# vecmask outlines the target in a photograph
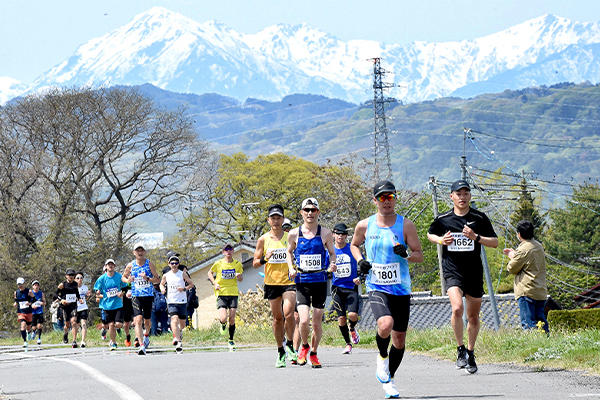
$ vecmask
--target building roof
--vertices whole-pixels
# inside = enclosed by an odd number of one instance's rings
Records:
[[[221,249],[211,254],[199,262],[189,267],[188,268],[189,274],[191,274],[206,267],[207,266],[211,265],[223,256]],[[257,240],[243,240],[239,242],[234,244],[233,243],[234,253],[240,250],[245,250],[254,253],[256,246]],[[246,268],[248,264],[243,263],[244,268]]]
[[[596,302],[600,299],[600,283],[594,286],[593,286],[585,291],[574,297],[574,300],[579,303]]]

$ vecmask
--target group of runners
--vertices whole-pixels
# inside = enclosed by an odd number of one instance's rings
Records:
[[[270,230],[258,239],[253,261],[253,268],[264,267],[264,296],[269,302],[273,317],[272,328],[277,348],[276,368],[286,367],[286,358],[292,364],[305,365],[309,362],[314,369],[322,366],[317,354],[322,334],[322,324],[327,294],[328,273],[332,275],[332,304],[338,316],[339,329],[345,341],[344,354],[351,354],[353,346],[359,343],[360,336],[357,330],[359,297],[358,292],[364,279],[371,309],[377,323],[376,342],[377,346],[376,377],[383,385],[387,398],[398,398],[399,394],[394,382],[394,376],[403,358],[410,311],[411,280],[408,264],[423,262],[423,254],[416,228],[412,221],[396,213],[397,190],[391,181],[381,181],[373,187],[373,201],[378,211],[355,226],[351,243],[347,242],[349,228],[343,223],[337,223],[332,231],[318,224],[320,211],[318,199],[312,198],[303,199],[300,212],[304,223],[292,229],[281,205],[273,204],[266,210]],[[483,292],[483,268],[480,255],[481,246],[497,247],[498,239],[486,214],[470,207],[471,189],[465,180],[452,183],[450,195],[454,207],[435,219],[428,230],[428,240],[442,246],[442,265],[444,278],[452,309],[451,323],[457,345],[456,368],[465,368],[468,373],[478,372],[473,351],[479,330],[479,314]],[[108,259],[105,263],[106,272],[95,282],[94,290],[103,312],[102,322],[109,331],[111,349],[116,349],[116,329],[122,328],[124,319],[123,298],[131,297],[136,337],[140,355],[144,355],[149,345],[150,318],[153,296],[153,284],[159,283],[161,292],[166,294],[174,344],[177,352],[181,352],[186,315],[186,291],[195,286],[186,270],[179,270],[179,258],[175,255],[169,258],[170,269],[159,279],[154,264],[145,258],[146,252],[143,243],[136,243],[133,250],[135,259],[127,265],[122,275],[116,272],[114,260]],[[243,280],[241,263],[233,258],[233,245],[227,244],[221,249],[224,257],[216,262],[208,273],[208,278],[214,286],[222,335],[229,333],[229,348],[234,349],[235,316],[238,305],[237,282]],[[82,289],[83,274],[70,269],[56,291],[66,320],[70,323],[75,348],[78,327],[85,331],[87,288]],[[33,325],[41,344],[41,326],[46,299],[37,281],[32,282],[33,290],[25,289],[23,278],[19,278],[15,299],[25,347]],[[466,347],[463,341],[463,296],[465,300],[468,325]],[[86,346],[84,332],[81,345]]]

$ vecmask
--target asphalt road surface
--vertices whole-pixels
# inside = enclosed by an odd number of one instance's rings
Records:
[[[318,355],[324,368],[312,369],[309,364],[278,369],[274,367],[276,356],[276,348],[241,347],[233,353],[222,347],[184,348],[183,354],[175,354],[171,347],[154,348],[145,356],[138,356],[133,349],[122,348],[112,353],[106,347],[72,349],[58,345],[42,347],[33,346],[26,351],[16,346],[0,347],[0,399],[55,399],[92,398],[96,400],[111,399],[231,399],[328,399],[383,399],[385,393],[375,377],[376,350],[355,349],[351,355],[341,355],[341,348],[321,348]],[[600,399],[600,377],[565,371],[551,371],[539,372],[528,368],[494,364],[480,364],[478,374],[470,375],[463,370],[457,370],[452,362],[407,353],[396,375],[395,381],[402,399],[542,399],[546,400],[579,398],[588,399]]]

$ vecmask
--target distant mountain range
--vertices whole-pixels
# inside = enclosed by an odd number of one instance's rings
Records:
[[[170,91],[198,94],[212,92],[243,100],[249,97],[275,101],[294,93],[313,93],[357,103],[370,99],[372,65],[367,58],[383,57],[382,65],[393,74],[388,77],[400,86],[390,94],[403,102],[414,102],[448,96],[472,97],[478,94],[562,82],[599,82],[600,25],[596,23],[581,23],[550,15],[530,20],[503,31],[478,39],[443,43],[413,42],[405,46],[362,40],[344,42],[325,32],[305,24],[292,26],[282,24],[269,27],[255,34],[243,34],[215,21],[200,23],[160,7],[155,7],[135,17],[129,24],[79,46],[72,56],[43,73],[31,85],[0,76],[0,102],[25,93],[56,85],[66,86],[81,85],[105,86],[150,84]]]

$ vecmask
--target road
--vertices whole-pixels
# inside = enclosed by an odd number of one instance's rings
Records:
[[[179,356],[170,347],[156,348],[145,356],[139,356],[132,350],[121,348],[113,353],[104,347],[73,349],[56,345],[37,350],[35,345],[26,352],[18,346],[0,347],[0,399],[65,399],[88,397],[98,400],[111,399],[174,399],[178,398],[226,400],[231,398],[258,399],[345,399],[382,399],[385,393],[375,377],[376,351],[356,348],[351,355],[342,355],[339,348],[323,348],[318,350],[323,369],[313,369],[308,365],[275,369],[276,349],[270,348],[242,347],[232,353],[220,346],[188,348]],[[600,399],[600,377],[585,376],[577,372],[559,371],[536,372],[529,368],[494,364],[481,364],[478,374],[472,375],[456,369],[451,362],[407,353],[396,375],[395,381],[402,399],[542,399],[546,400],[575,398]]]

